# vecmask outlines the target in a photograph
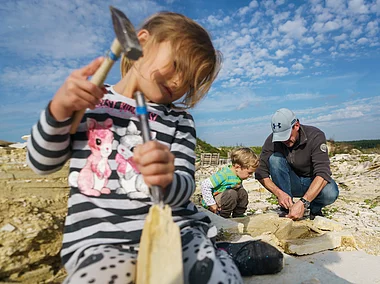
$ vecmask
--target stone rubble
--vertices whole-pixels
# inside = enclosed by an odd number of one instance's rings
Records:
[[[259,238],[273,244],[286,253],[295,255],[310,254],[323,250],[345,251],[360,250],[373,255],[380,256],[380,155],[359,153],[354,155],[342,154],[331,158],[333,177],[339,185],[341,195],[336,202],[326,208],[326,218],[318,217],[312,222],[307,217],[297,222],[287,219],[278,217],[278,206],[270,194],[253,178],[242,183],[249,193],[249,207],[247,211],[247,217],[227,220],[209,212],[219,231],[218,239],[234,241]],[[25,160],[25,150],[21,147],[11,147],[6,143],[0,150],[0,282],[43,283],[61,283],[65,275],[65,271],[60,265],[59,251],[61,246],[62,230],[67,208],[67,177],[68,165],[58,172],[48,176],[37,176],[27,166]],[[196,176],[197,189],[192,201],[199,203],[201,197],[199,187],[200,182],[224,166],[198,166]],[[319,283],[311,276],[308,283]]]

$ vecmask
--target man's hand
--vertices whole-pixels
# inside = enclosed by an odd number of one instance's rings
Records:
[[[217,204],[213,204],[215,205],[210,205],[209,208],[210,211],[216,214],[220,211],[220,209]]]
[[[289,209],[293,206],[293,201],[291,197],[286,193],[280,190],[277,197],[278,198],[278,202],[280,206],[284,208]]]
[[[289,215],[288,213],[285,217],[289,218],[293,220],[297,220],[303,217],[305,209],[304,204],[300,201],[299,201],[295,203],[289,208]]]
[[[160,187],[164,190],[173,180],[174,172],[175,168],[174,163],[175,156],[171,153],[168,147],[162,144],[157,141],[149,141],[149,142],[136,146],[134,150],[134,160],[139,170],[143,176],[145,183],[149,186],[155,185]]]

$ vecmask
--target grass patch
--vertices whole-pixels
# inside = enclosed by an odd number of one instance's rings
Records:
[[[334,207],[330,207],[328,208],[324,207],[323,209],[322,207],[322,212],[325,217],[329,219],[332,219],[332,215],[337,212],[338,212],[338,208]]]
[[[369,206],[369,209],[372,209],[378,206],[379,205],[377,200],[366,199],[364,200],[365,204]]]
[[[277,197],[276,197],[273,193],[270,197],[266,198],[266,202],[267,200],[270,204],[274,205],[278,205],[279,204],[278,201]]]

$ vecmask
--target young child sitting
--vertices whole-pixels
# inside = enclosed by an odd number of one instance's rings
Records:
[[[242,185],[242,181],[253,175],[259,164],[259,160],[256,154],[249,148],[244,147],[235,149],[230,154],[231,164],[223,168],[214,174],[209,178],[205,179],[201,184],[201,190],[203,198],[202,204],[211,211],[225,218],[234,217],[239,217],[244,216],[248,203],[248,196],[247,192]]]
[[[205,214],[198,211],[190,199],[195,189],[195,151],[196,139],[193,117],[182,107],[194,107],[208,91],[220,68],[220,56],[214,47],[208,34],[198,23],[178,13],[161,12],[150,17],[139,31],[137,35],[143,49],[143,57],[132,63],[125,58],[121,61],[122,79],[114,86],[97,87],[87,80],[99,67],[104,58],[98,58],[86,66],[71,73],[42,113],[38,122],[33,128],[28,143],[27,161],[30,167],[39,174],[47,174],[58,171],[71,157],[69,175],[70,192],[61,253],[62,261],[68,274],[64,283],[135,283],[136,261],[140,239],[146,216],[153,203],[148,188],[151,184],[163,188],[164,203],[172,207],[173,221],[179,225],[181,232],[182,250],[185,283],[243,283],[237,267],[231,257],[232,252],[229,248],[217,249],[212,237],[211,221]],[[140,123],[135,112],[136,106],[134,95],[135,91],[141,91],[146,99],[153,141],[142,144]],[[76,133],[70,136],[73,113],[83,109],[87,109]],[[174,107],[173,102],[181,103],[182,108]]]

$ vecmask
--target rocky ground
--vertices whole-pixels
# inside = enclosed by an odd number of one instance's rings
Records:
[[[68,192],[66,176],[67,172],[67,164],[60,172],[44,177],[35,175],[25,164],[25,150],[13,148],[3,144],[0,150],[0,283],[61,283],[65,275],[65,271],[60,267],[59,253]],[[339,199],[325,210],[327,217],[338,222],[351,232],[355,238],[358,248],[370,254],[380,255],[380,155],[363,154],[356,152],[352,154],[336,155],[331,159],[334,178],[339,184],[341,193]],[[248,213],[256,216],[277,211],[275,199],[254,180],[250,180],[243,183],[249,192],[250,201]],[[197,170],[196,176],[197,182],[212,173],[218,168],[205,166]],[[195,202],[199,195],[194,195]]]

